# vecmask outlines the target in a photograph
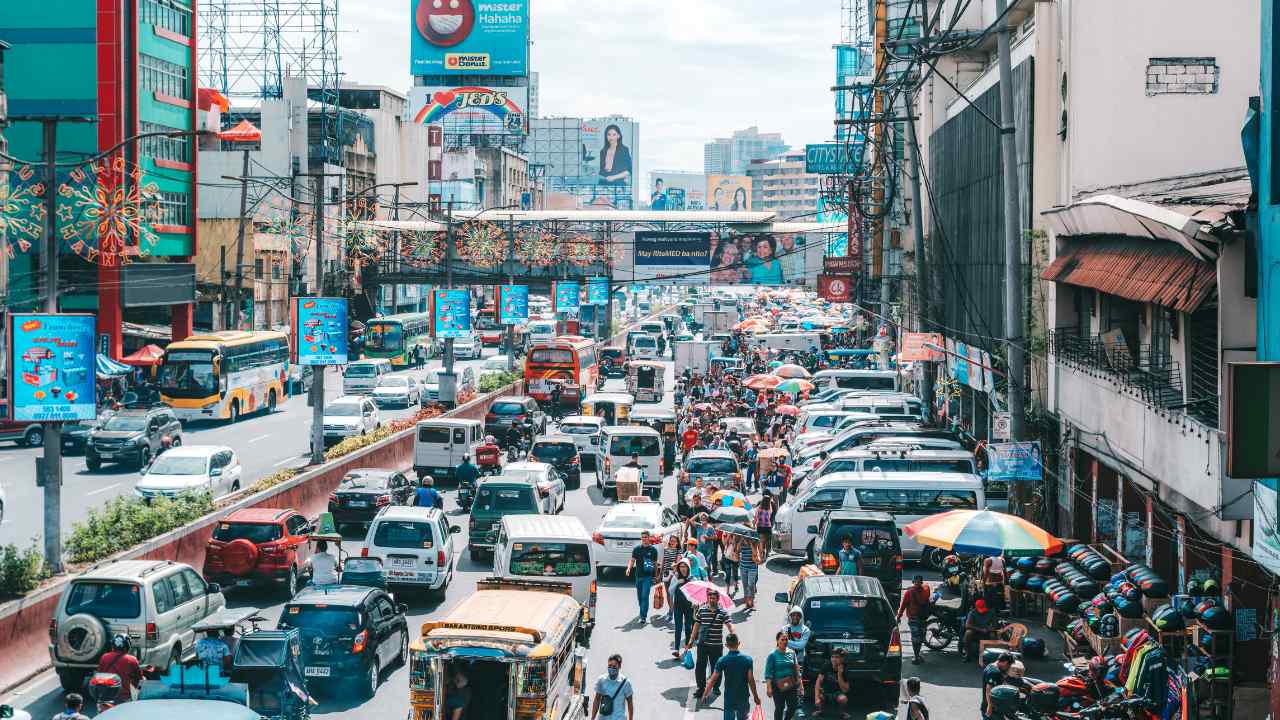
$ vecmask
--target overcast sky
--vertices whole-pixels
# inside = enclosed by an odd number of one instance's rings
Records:
[[[702,170],[703,142],[755,124],[764,132],[780,132],[793,149],[832,138],[834,54],[831,46],[839,39],[839,0],[680,0],[661,2],[634,0],[532,0],[532,68],[540,74],[540,113],[544,116],[628,115],[640,123],[639,180],[647,184],[648,172],[655,169]],[[409,61],[410,0],[369,0],[342,5],[340,47],[345,81],[384,85],[403,90],[411,84]]]

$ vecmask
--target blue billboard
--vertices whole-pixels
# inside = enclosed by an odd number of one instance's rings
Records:
[[[608,304],[609,298],[609,279],[606,277],[593,277],[588,279],[587,288],[587,305],[592,306],[604,306]]]
[[[580,284],[575,281],[555,281],[554,309],[556,313],[565,312],[577,313],[580,309]]]
[[[831,143],[811,144],[805,145],[806,173],[815,174],[827,174],[856,176],[861,174],[861,168],[863,161],[863,153],[862,142],[853,143]]]
[[[412,15],[411,42],[411,73],[415,75],[442,75],[453,74],[523,76],[528,74],[529,22],[529,0],[508,0],[501,2],[486,2],[474,0],[411,0]]]
[[[92,420],[96,418],[96,318],[92,315],[15,314],[10,315],[8,346],[11,354],[8,358],[11,418],[16,421],[41,422]]]
[[[525,323],[529,320],[529,287],[524,285],[504,285],[499,288],[499,323],[505,325],[513,325]]]
[[[292,316],[294,343],[296,350],[296,362],[301,365],[321,366],[346,364],[348,360],[348,344],[349,332],[347,299],[343,298],[327,298],[295,298]]]
[[[463,337],[471,334],[471,318],[469,290],[434,290],[433,295],[434,317],[434,333],[436,337],[442,339]]]

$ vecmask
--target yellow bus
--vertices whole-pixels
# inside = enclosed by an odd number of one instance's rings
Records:
[[[191,336],[168,346],[159,371],[161,401],[171,406],[180,420],[238,420],[242,414],[260,411],[272,412],[278,403],[284,400],[290,360],[289,336],[285,333],[270,331],[225,331]]]

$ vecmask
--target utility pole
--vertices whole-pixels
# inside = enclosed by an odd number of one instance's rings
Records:
[[[931,328],[930,299],[931,291],[927,249],[924,238],[921,181],[921,161],[915,123],[914,96],[908,91],[906,98],[906,125],[908,134],[906,141],[911,167],[911,217],[916,263],[916,281],[915,285],[918,322],[917,331],[929,332]],[[934,372],[932,364],[925,364],[921,392],[923,402],[932,408]]]
[[[43,427],[43,463],[44,533],[45,563],[51,573],[60,575],[63,571],[61,533],[62,440],[62,422],[46,422]],[[57,172],[56,160],[58,118],[42,119],[46,183],[44,195],[45,211],[44,219],[46,270],[44,307],[45,313],[54,314],[58,313],[59,264],[59,243],[56,230]]]
[[[230,329],[227,319],[227,281],[228,277],[226,267],[226,261],[227,247],[223,244],[219,249],[220,251],[219,266],[219,285],[220,289],[218,310],[219,320],[223,330]]]
[[[241,308],[243,307],[243,283],[244,249],[246,231],[249,172],[250,152],[247,148],[242,151],[243,157],[242,164],[241,187],[235,261],[235,281],[234,292],[235,306],[233,311],[234,327],[228,329],[239,329]]]
[[[456,377],[454,371],[454,339],[450,337],[445,339],[444,356],[444,364],[445,370],[441,377],[440,388],[440,400],[447,405],[456,403]],[[447,289],[452,290],[454,285],[453,276],[453,266],[456,260],[455,241],[453,223],[453,199],[449,199],[446,211],[446,259]],[[434,308],[432,313],[438,313],[438,308]],[[433,316],[432,323],[436,322]]]
[[[392,212],[394,221],[400,220],[400,191],[402,187],[410,187],[418,185],[417,181],[408,181],[395,183],[384,183],[373,187],[390,186],[394,188],[394,196]],[[393,233],[392,244],[393,248],[392,255],[396,273],[400,272],[400,232],[398,228]],[[399,283],[392,283],[392,314],[398,313]]]
[[[515,250],[514,215],[509,215],[508,222],[507,280],[509,286],[514,286]],[[507,371],[511,373],[514,369],[514,325],[508,324],[505,331],[505,336],[507,363]],[[501,303],[497,302],[498,298],[495,292],[495,321],[499,319]]]
[[[314,376],[310,392],[312,411],[311,446],[311,465],[323,464],[324,459],[324,442],[323,427],[325,388],[325,379],[329,366],[321,366]],[[321,173],[313,176],[315,183],[313,203],[314,223],[314,239],[315,285],[313,295],[319,297],[324,295],[324,256],[323,247],[325,220],[323,203],[325,174]]]

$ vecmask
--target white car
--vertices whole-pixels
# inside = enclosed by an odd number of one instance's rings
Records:
[[[599,547],[595,554],[596,563],[602,574],[605,568],[626,568],[631,558],[632,550],[639,544],[642,531],[649,530],[653,543],[665,544],[667,537],[680,534],[683,526],[675,512],[652,501],[644,502],[632,501],[618,503],[610,509],[593,535],[593,540]]]
[[[373,390],[371,396],[378,407],[400,406],[407,407],[421,403],[421,389],[418,380],[413,376],[406,374],[394,374],[382,376]]]
[[[531,321],[527,326],[527,338],[530,346],[537,343],[549,341],[555,338],[557,334],[556,323],[551,321]]]
[[[658,347],[657,340],[652,335],[644,334],[635,337],[632,342],[632,351],[635,356],[639,358],[658,358]]]
[[[174,497],[184,492],[207,492],[216,497],[240,489],[243,469],[236,453],[230,447],[213,445],[185,445],[170,449],[158,457],[145,469],[135,485],[135,494],[147,500],[157,497]]]
[[[602,464],[601,458],[603,453],[602,445],[603,431],[606,422],[602,417],[576,415],[566,417],[559,422],[559,432],[572,437],[578,449],[580,457],[584,463],[590,460],[591,471],[597,471]]]
[[[440,400],[440,379],[445,370],[439,368],[430,371],[422,378],[421,387],[421,392],[424,403],[431,402],[436,402]],[[468,391],[474,391],[476,387],[476,376],[474,367],[455,367],[455,392],[460,395]]]
[[[544,513],[549,514],[557,514],[565,508],[567,490],[563,476],[551,464],[539,462],[525,461],[505,464],[499,477],[527,480],[536,486],[540,497],[544,499]]]
[[[454,355],[455,359],[476,359],[481,357],[482,350],[482,346],[480,342],[473,333],[453,339]]]
[[[504,354],[498,354],[490,357],[484,360],[480,372],[480,378],[482,379],[486,376],[504,373],[508,371],[508,356]],[[513,363],[512,368],[518,370],[518,366]]]
[[[377,558],[383,562],[389,584],[412,586],[444,593],[452,579],[455,571],[454,557],[456,548],[452,535],[460,531],[460,526],[448,524],[448,519],[440,509],[412,506],[386,506],[376,514],[365,536],[365,557]]]
[[[323,437],[326,448],[347,438],[367,434],[381,426],[380,416],[375,403],[368,396],[345,395],[330,401],[323,410]]]

